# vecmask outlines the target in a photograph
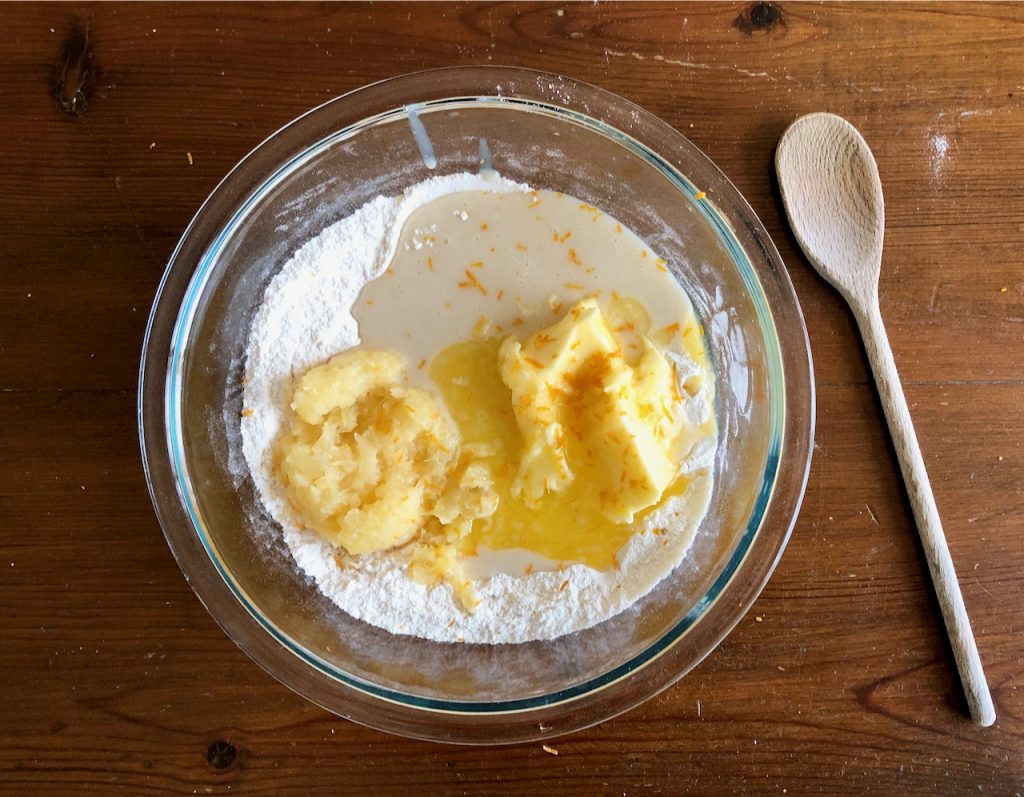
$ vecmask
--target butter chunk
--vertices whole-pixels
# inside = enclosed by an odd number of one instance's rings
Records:
[[[628,357],[595,299],[585,299],[573,307],[562,320],[522,342],[509,337],[498,352],[502,379],[511,391],[514,413],[522,435],[522,457],[512,490],[528,504],[535,504],[546,494],[563,492],[578,477],[599,497],[604,514],[615,522],[632,522],[635,513],[657,503],[678,472],[679,464],[672,455],[672,443],[681,425],[673,367],[640,331],[638,338],[641,355]]]

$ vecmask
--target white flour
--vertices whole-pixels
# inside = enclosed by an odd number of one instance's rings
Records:
[[[462,610],[449,585],[422,586],[406,577],[406,554],[400,550],[349,558],[344,569],[337,567],[332,546],[312,532],[301,529],[271,467],[271,450],[284,420],[296,375],[359,342],[358,328],[350,310],[364,285],[384,271],[394,252],[404,221],[416,210],[442,195],[462,191],[529,191],[529,187],[500,178],[459,174],[433,178],[408,189],[401,198],[376,198],[303,245],[272,280],[254,319],[248,343],[241,428],[243,453],[265,507],[280,524],[286,542],[300,568],[313,578],[323,593],[350,615],[392,632],[451,642],[513,643],[552,638],[589,627],[622,611],[648,592],[683,559],[709,503],[715,441],[711,438],[682,467],[694,480],[682,497],[672,498],[648,517],[619,554],[620,568],[603,574],[581,565],[514,576],[498,574],[476,585],[482,603],[473,615]],[[696,421],[707,416],[711,403],[701,394],[686,407]]]

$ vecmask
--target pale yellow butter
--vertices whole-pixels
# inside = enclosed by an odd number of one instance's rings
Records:
[[[547,494],[563,492],[573,480],[581,477],[598,497],[604,514],[613,522],[630,523],[636,513],[657,503],[677,475],[678,464],[671,455],[672,443],[682,423],[674,398],[679,398],[672,366],[633,323],[629,330],[638,336],[640,353],[628,355],[594,299],[585,299],[573,307],[561,321],[521,342],[511,337],[502,344],[499,354],[502,379],[511,390],[514,413],[523,437],[522,456],[513,489],[527,504],[535,503]]]

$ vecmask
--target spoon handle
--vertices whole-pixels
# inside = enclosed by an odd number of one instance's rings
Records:
[[[867,308],[856,308],[856,315],[876,382],[928,564],[934,589],[940,605],[958,670],[973,720],[979,725],[985,727],[992,725],[997,717],[965,606],[897,369],[876,298]]]

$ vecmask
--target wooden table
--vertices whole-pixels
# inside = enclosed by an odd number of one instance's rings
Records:
[[[784,3],[702,5],[22,5],[0,6],[0,386],[0,792],[309,794],[321,786],[333,792],[601,794],[1022,794],[1024,785],[1024,537],[1021,533],[1024,414],[1024,8],[1020,5],[805,5]],[[472,63],[512,64],[557,71],[600,85],[641,104],[685,133],[725,171],[755,208],[782,252],[803,305],[814,352],[818,401],[817,449],[803,511],[779,569],[747,617],[710,657],[678,685],[623,717],[554,742],[558,757],[533,744],[494,749],[457,748],[395,738],[330,716],[271,679],[221,632],[189,589],[163,540],[147,496],[136,439],[136,375],[146,315],[166,261],[191,216],[219,179],[266,135],[313,105],[374,80],[429,67]],[[999,714],[997,726],[981,731],[969,723],[893,454],[850,314],[799,254],[785,223],[772,174],[773,145],[792,118],[817,109],[838,112],[861,128],[876,154],[886,194],[888,222],[881,302]]]

